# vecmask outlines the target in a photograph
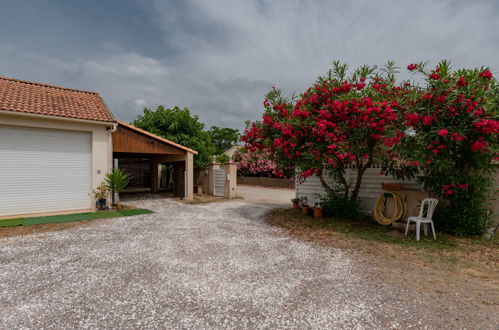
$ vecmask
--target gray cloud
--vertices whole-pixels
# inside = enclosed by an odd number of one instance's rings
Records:
[[[283,88],[287,93],[300,92],[328,69],[332,60],[337,59],[347,62],[353,67],[362,64],[381,64],[387,60],[394,60],[404,67],[413,61],[428,60],[433,64],[442,59],[449,59],[457,66],[471,67],[484,65],[496,70],[499,66],[499,34],[498,5],[493,1],[363,1],[301,1],[297,0],[255,1],[159,1],[135,2],[151,34],[143,33],[140,47],[136,47],[137,36],[101,39],[97,44],[86,45],[92,49],[79,55],[39,51],[41,45],[31,48],[29,44],[0,39],[0,74],[19,78],[99,91],[118,118],[131,121],[145,106],[154,108],[158,105],[188,107],[207,124],[241,128],[245,119],[254,120],[261,116],[263,96],[273,85]],[[78,35],[62,36],[61,47],[70,47],[79,40]]]

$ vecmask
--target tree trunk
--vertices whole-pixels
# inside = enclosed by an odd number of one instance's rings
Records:
[[[349,187],[347,182],[344,176],[341,172],[341,170],[339,170],[339,171],[335,173],[334,179],[337,179],[344,188],[344,198],[348,200],[349,192]],[[334,192],[334,189],[329,186],[324,177],[324,171],[322,168],[319,172],[318,176],[322,185],[328,194]]]
[[[367,168],[368,167],[362,166],[357,169],[357,174],[356,183],[351,195],[350,199],[353,201],[355,201],[357,199],[360,189],[363,176],[364,173]]]
[[[357,156],[356,158],[357,168],[357,172],[356,183],[354,189],[350,198],[353,201],[357,200],[361,185],[364,173],[365,173],[366,169],[370,167],[372,164],[372,160],[373,146],[369,145],[368,161],[364,164],[363,165]]]
[[[328,194],[332,192],[333,190],[328,184],[325,179],[323,173],[323,169],[321,169],[318,174],[318,176],[322,185]]]

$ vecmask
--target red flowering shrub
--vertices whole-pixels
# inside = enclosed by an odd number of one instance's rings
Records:
[[[314,174],[318,175],[327,191],[332,192],[334,187],[329,186],[324,178],[325,174],[331,175],[340,186],[344,198],[356,200],[365,170],[382,157],[394,144],[398,143],[404,134],[398,127],[404,110],[403,101],[408,91],[409,85],[396,85],[394,77],[397,68],[390,62],[382,72],[373,67],[363,66],[354,71],[351,75],[347,77],[347,66],[334,61],[333,68],[326,77],[321,77],[305,92],[297,99],[286,99],[277,88],[268,93],[264,102],[265,109],[262,121],[253,123],[247,127],[243,139],[250,151],[258,150],[268,152],[276,163],[282,165],[281,170],[298,167],[298,177],[305,178]],[[350,166],[357,168],[357,178],[352,187],[344,178],[345,169]]]
[[[408,166],[402,169],[387,165],[385,170],[400,177],[417,175],[420,182],[424,184],[425,188],[441,200],[440,215],[437,219],[441,229],[460,235],[478,234],[482,232],[490,213],[490,208],[487,204],[491,190],[494,158],[496,158],[499,127],[498,114],[498,98],[499,92],[496,81],[488,69],[461,70],[451,71],[448,62],[442,61],[435,70],[427,72],[422,64],[418,65],[418,73],[426,76],[427,87],[416,90],[411,101],[407,103],[406,123],[413,133],[411,137],[404,137],[397,156],[401,161],[418,160],[418,166]]]

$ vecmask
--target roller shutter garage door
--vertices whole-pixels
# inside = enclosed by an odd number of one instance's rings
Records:
[[[35,213],[77,210],[91,209],[91,200],[89,194],[91,190],[91,133],[6,126],[0,126],[0,216]]]

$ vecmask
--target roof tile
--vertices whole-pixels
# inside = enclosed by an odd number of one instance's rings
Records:
[[[0,76],[0,110],[53,116],[69,118],[109,122],[114,121],[112,114],[98,93],[67,88],[14,79]]]

